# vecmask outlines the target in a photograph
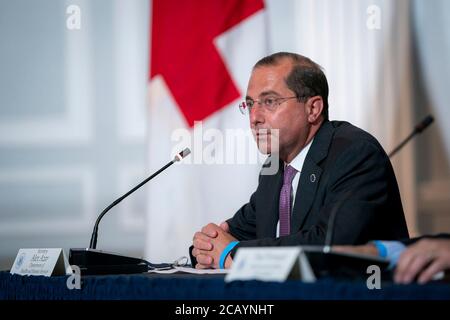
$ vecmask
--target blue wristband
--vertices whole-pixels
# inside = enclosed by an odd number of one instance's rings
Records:
[[[376,246],[380,256],[389,260],[390,264],[388,269],[393,269],[396,265],[401,255],[405,249],[405,245],[398,241],[394,241],[390,240],[388,241],[373,241],[372,243]]]
[[[231,251],[239,242],[240,241],[233,241],[229,243],[222,252],[220,257],[219,264],[219,268],[221,269],[225,269],[225,266],[224,266],[226,258]]]
[[[385,245],[380,241],[378,240],[376,240],[372,242],[376,247],[379,253],[379,256],[383,258],[386,258],[387,256],[387,249]]]

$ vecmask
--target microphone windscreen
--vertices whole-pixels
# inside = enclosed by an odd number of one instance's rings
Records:
[[[188,148],[186,148],[177,154],[175,156],[173,161],[175,162],[180,161],[191,153],[190,149]]]
[[[430,115],[429,115],[421,121],[416,127],[416,131],[420,133],[421,132],[431,124],[434,120],[434,118]]]
[[[184,158],[190,154],[191,152],[189,148],[185,148],[184,150],[180,152],[181,157]]]

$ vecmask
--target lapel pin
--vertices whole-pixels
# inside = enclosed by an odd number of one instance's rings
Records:
[[[310,180],[313,184],[316,180],[316,175],[315,174],[311,174],[310,176]]]

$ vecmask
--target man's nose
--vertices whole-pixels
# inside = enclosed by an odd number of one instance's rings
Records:
[[[264,123],[264,112],[261,107],[258,103],[255,103],[253,107],[250,110],[250,122],[252,126],[254,126],[260,123]]]

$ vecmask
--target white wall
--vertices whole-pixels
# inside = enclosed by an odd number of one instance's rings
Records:
[[[9,267],[19,247],[87,247],[96,216],[111,202],[146,176],[146,101],[149,4],[145,1],[64,1],[54,0],[30,1],[0,1],[0,218],[0,259],[2,268]],[[141,192],[134,195],[111,211],[100,224],[99,248],[139,255],[143,249],[144,220],[146,207],[145,193]],[[66,29],[66,8],[73,3],[81,8],[81,30]]]
[[[146,104],[149,4],[146,0],[124,1],[93,0],[0,1],[0,268],[9,268],[18,249],[22,247],[87,247],[94,220],[100,211],[129,187],[143,179],[147,175]],[[432,22],[416,10],[424,1],[417,0],[412,7],[408,1],[400,1],[393,5],[391,1],[324,1],[268,0],[267,5],[270,25],[269,30],[273,51],[296,51],[309,56],[324,66],[330,81],[330,111],[332,118],[347,119],[375,134],[388,149],[403,137],[413,122],[439,104],[439,115],[445,114],[445,102],[431,101],[427,110],[416,107],[410,100],[410,85],[403,86],[405,79],[413,81],[411,86],[420,97],[427,94],[426,83],[418,89],[414,81],[420,74],[404,68],[403,57],[420,60],[424,56],[410,57],[416,46],[403,42],[416,34],[410,26],[418,21],[419,34]],[[145,215],[146,205],[145,192],[140,191],[111,211],[101,223],[98,248],[140,256],[144,250]],[[409,146],[395,170],[407,167],[407,172],[396,172],[406,181],[402,188],[409,199],[405,206],[414,221],[416,192],[435,179],[422,160],[418,164],[411,158],[424,152],[426,145],[419,143]],[[448,162],[450,155],[444,151],[450,140],[447,121],[441,116],[437,127],[418,139],[430,141],[440,141],[432,151],[441,155],[435,162],[443,181],[449,181]],[[66,7],[73,3],[81,8],[82,19],[81,30],[66,29]],[[367,29],[367,8],[373,3],[381,9],[382,27],[379,31]],[[436,40],[427,54],[440,53],[441,37],[448,40],[449,26],[443,26],[445,32],[426,33],[428,38]],[[422,67],[428,80],[438,73],[443,77],[442,83],[447,83],[444,68],[432,69],[425,62]],[[427,15],[441,11],[440,2],[427,2]],[[397,101],[410,110],[400,114],[387,101]],[[440,59],[441,64],[448,69],[448,59]],[[450,229],[450,225],[441,224],[439,228]],[[397,93],[393,88],[400,88],[404,95]],[[412,21],[410,12],[416,13]]]

